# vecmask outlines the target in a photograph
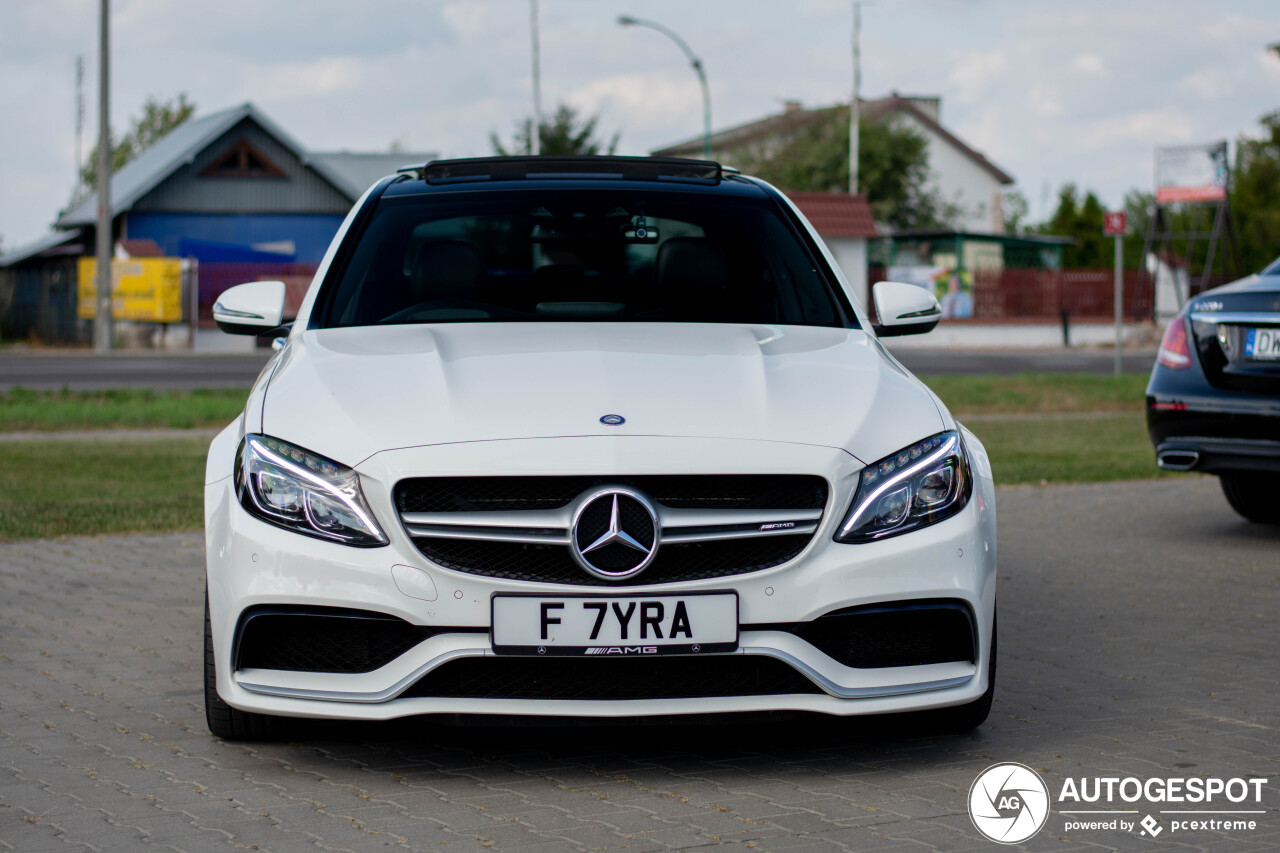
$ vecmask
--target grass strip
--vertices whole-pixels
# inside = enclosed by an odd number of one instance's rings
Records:
[[[16,388],[0,393],[0,432],[58,430],[157,428],[181,429],[222,427],[241,412],[248,390],[220,389],[157,392],[148,390],[40,391]],[[1129,374],[1118,379],[1088,374],[1042,374],[1026,373],[1010,376],[986,375],[945,375],[922,377],[955,414],[1044,414],[1078,412],[1141,412],[1146,378]]]
[[[207,438],[167,438],[150,440],[84,440],[0,442],[0,541],[72,535],[197,530],[202,527],[202,490]],[[997,485],[1085,482],[1179,476],[1157,469],[1142,417],[1121,415],[1090,418],[985,419],[970,425],[989,451]]]
[[[179,438],[173,439],[0,442],[0,541],[89,534],[199,530],[203,524],[202,508],[205,459],[209,441],[204,438]]]
[[[220,427],[233,420],[242,410],[248,394],[248,389],[218,389],[156,392],[151,390],[47,391],[14,388],[6,392],[0,390],[0,432],[60,430],[150,428],[182,429]]]
[[[967,414],[1014,414],[1093,412],[1143,412],[1147,376],[1126,374],[1119,377],[1078,374],[1023,373],[1014,375],[936,375],[920,377],[958,417]]]
[[[1097,482],[1181,476],[1156,468],[1153,449],[1142,415],[1117,414],[1090,418],[985,419],[966,424],[982,441],[992,461],[994,480],[998,484]]]

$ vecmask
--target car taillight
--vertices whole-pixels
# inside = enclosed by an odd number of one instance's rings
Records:
[[[1186,321],[1182,316],[1174,318],[1165,331],[1157,355],[1157,361],[1162,365],[1171,369],[1179,370],[1188,368],[1191,364],[1191,358],[1188,342],[1187,326]]]

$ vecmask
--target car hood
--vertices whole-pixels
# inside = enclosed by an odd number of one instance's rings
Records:
[[[821,327],[635,323],[459,323],[309,330],[291,338],[269,383],[262,413],[262,431],[352,466],[383,450],[458,442],[572,436],[678,436],[777,441],[839,447],[869,463],[944,428],[940,410],[924,387],[891,359],[874,338],[859,330]],[[625,424],[609,427],[599,420],[609,413],[623,416]]]

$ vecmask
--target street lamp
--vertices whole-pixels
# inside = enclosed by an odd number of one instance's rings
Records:
[[[706,77],[701,60],[694,54],[686,43],[676,33],[664,26],[655,22],[639,19],[623,14],[616,20],[621,27],[638,26],[645,27],[658,31],[673,40],[684,52],[698,76],[702,89],[704,112],[704,130],[703,155],[705,159],[711,159],[711,119],[710,96]]]

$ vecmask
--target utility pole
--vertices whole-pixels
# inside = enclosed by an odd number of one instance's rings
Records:
[[[540,89],[540,58],[538,12],[538,0],[530,0],[531,35],[532,49],[532,76],[534,112],[530,136],[530,154],[535,155],[540,155],[540,131],[542,120]]]
[[[98,215],[96,233],[97,282],[96,287],[97,306],[94,323],[94,346],[96,351],[109,351],[112,347],[112,300],[111,295],[112,217],[110,193],[111,164],[112,158],[109,122],[109,0],[101,0],[99,94],[99,130],[97,176]]]
[[[78,200],[81,196],[83,179],[82,174],[83,161],[82,152],[82,140],[85,109],[85,104],[83,87],[84,79],[84,55],[77,55],[75,67],[76,91],[75,152],[75,179],[73,197]]]
[[[849,160],[849,193],[854,196],[857,192],[858,176],[859,142],[858,137],[860,118],[860,11],[862,3],[853,1],[852,57],[853,61],[853,90],[851,102]]]

